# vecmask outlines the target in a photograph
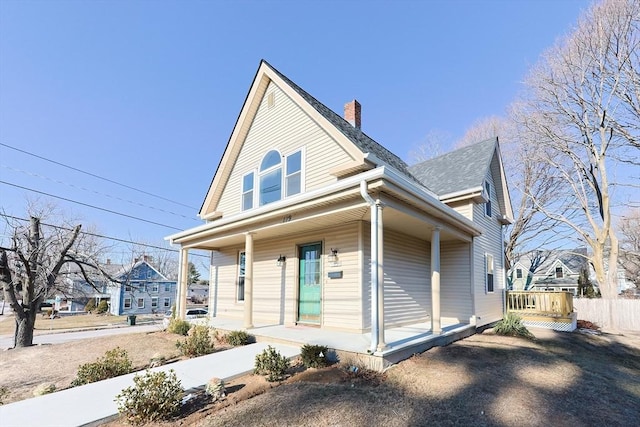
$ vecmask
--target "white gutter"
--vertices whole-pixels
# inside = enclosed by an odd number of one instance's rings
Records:
[[[378,342],[379,321],[378,310],[378,289],[380,285],[378,274],[378,230],[379,220],[376,202],[367,192],[367,183],[365,179],[360,182],[360,192],[362,197],[369,205],[371,209],[371,229],[370,233],[371,239],[371,324],[371,346],[370,350],[372,354],[377,350]]]

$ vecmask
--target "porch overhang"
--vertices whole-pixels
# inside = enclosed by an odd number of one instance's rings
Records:
[[[416,226],[421,224],[427,237],[429,232],[429,227],[424,227],[425,222],[434,226],[441,227],[443,240],[452,239],[470,241],[472,237],[480,235],[482,231],[469,220],[451,208],[441,203],[436,196],[391,168],[384,166],[338,181],[329,186],[234,215],[221,218],[167,237],[171,244],[180,244],[183,248],[214,249],[243,242],[243,233],[248,231],[257,232],[260,239],[297,233],[358,220],[369,220],[368,205],[359,194],[359,182],[366,181],[368,191],[380,198],[393,209],[394,215],[385,222],[385,226],[415,233]]]

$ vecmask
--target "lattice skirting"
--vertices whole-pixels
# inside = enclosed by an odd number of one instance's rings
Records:
[[[570,318],[552,319],[546,320],[539,317],[534,320],[525,318],[522,323],[527,327],[532,327],[550,329],[558,331],[570,332],[574,331],[577,327],[577,313],[572,313]]]

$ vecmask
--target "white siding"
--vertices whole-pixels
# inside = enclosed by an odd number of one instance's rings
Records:
[[[401,233],[384,230],[384,293],[385,327],[425,321],[431,310],[430,265],[430,243]]]
[[[469,243],[461,242],[441,242],[441,316],[447,320],[455,321],[457,323],[468,323],[472,313],[471,274],[469,262],[470,262],[470,252]]]
[[[485,216],[485,204],[475,204],[473,211],[473,221],[482,228],[482,235],[474,239],[474,275],[475,297],[475,307],[478,327],[501,319],[503,315],[503,298],[505,286],[505,280],[504,259],[502,245],[502,230],[497,218],[500,214],[499,204],[495,190],[496,186],[490,171],[485,178],[491,183],[492,217]],[[485,284],[485,253],[491,253],[494,257],[494,292],[487,294]]]
[[[321,242],[323,247],[322,327],[362,332],[361,302],[362,296],[360,258],[358,250],[358,232],[359,224],[355,222],[331,230],[292,236],[280,239],[260,241],[259,235],[254,235],[253,291],[254,289],[253,312],[254,323],[285,324],[293,324],[297,319],[298,269],[298,245]],[[238,251],[243,251],[244,247],[233,247],[214,252],[211,278],[213,286],[211,292],[217,294],[217,302],[214,316],[243,319],[244,302],[236,302],[237,268]],[[326,260],[331,248],[338,248],[338,266],[330,266]],[[328,279],[328,271],[343,271],[342,279]],[[280,254],[286,256],[286,264],[282,267],[278,267],[275,262]]]
[[[329,175],[327,171],[337,165],[353,160],[339,144],[331,138],[296,104],[274,84],[270,83],[245,140],[241,151],[236,161],[219,203],[215,210],[220,211],[226,216],[241,212],[241,179],[247,172],[257,171],[264,154],[273,149],[277,149],[282,156],[304,148],[303,169],[304,181],[302,189],[308,191],[319,188],[336,181],[336,177]],[[275,103],[273,107],[266,106],[269,93],[274,93]]]
[[[473,219],[473,207],[474,205],[472,201],[468,200],[450,203],[446,204],[457,212],[469,219]]]

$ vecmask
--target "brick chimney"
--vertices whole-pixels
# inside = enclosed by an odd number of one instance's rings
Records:
[[[345,120],[349,122],[353,126],[358,129],[361,129],[361,106],[359,102],[355,99],[344,106],[344,116]]]

